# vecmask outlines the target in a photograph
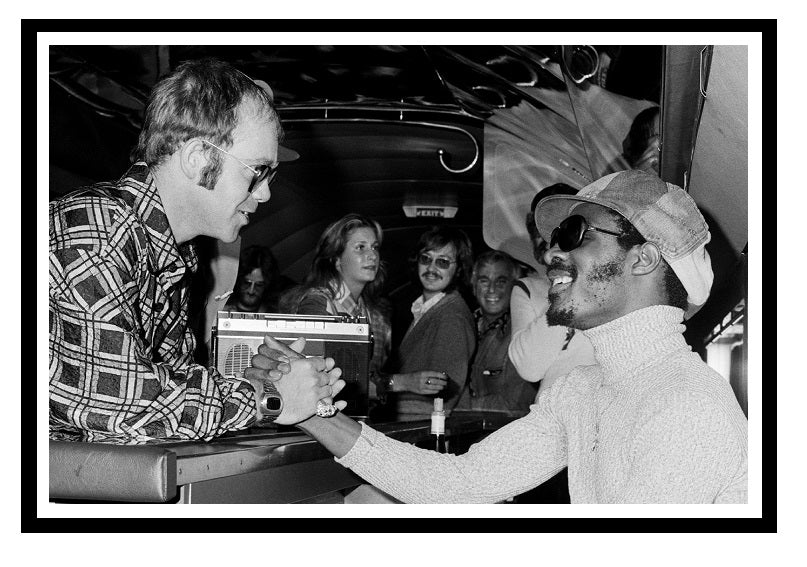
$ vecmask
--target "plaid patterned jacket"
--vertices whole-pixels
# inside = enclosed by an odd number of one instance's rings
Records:
[[[78,190],[49,204],[49,315],[50,437],[56,439],[99,441],[125,444],[167,439],[209,439],[225,432],[249,427],[255,416],[253,388],[246,382],[230,380],[193,362],[195,340],[187,324],[189,284],[198,263],[192,243],[176,244],[151,174],[145,163],[135,164],[117,183],[101,183]]]

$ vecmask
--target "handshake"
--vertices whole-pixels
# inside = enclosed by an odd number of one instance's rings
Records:
[[[244,376],[254,387],[257,398],[265,396],[268,390],[274,398],[280,398],[279,403],[268,404],[256,398],[259,416],[269,414],[269,421],[283,425],[295,425],[316,415],[328,417],[345,408],[348,402],[342,400],[333,403],[333,398],[344,388],[345,382],[341,378],[342,370],[335,366],[335,361],[331,358],[313,357],[306,358],[301,353],[305,345],[305,338],[296,339],[289,347],[267,335],[258,349],[258,353],[252,357],[251,366],[245,369]]]

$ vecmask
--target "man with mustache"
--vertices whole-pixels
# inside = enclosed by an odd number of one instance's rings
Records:
[[[336,455],[337,461],[402,502],[496,502],[532,489],[568,465],[571,503],[747,503],[747,421],[727,381],[694,354],[683,338],[683,321],[707,301],[713,278],[710,258],[705,246],[711,238],[706,222],[691,197],[682,189],[646,172],[635,170],[606,175],[582,189],[577,195],[555,195],[542,200],[534,214],[540,235],[551,244],[545,255],[550,281],[548,323],[572,326],[586,334],[594,345],[597,365],[576,368],[557,380],[527,415],[494,432],[459,456],[439,454],[386,438],[365,423],[359,424],[340,414],[328,419],[312,418],[297,424]]]
[[[236,280],[233,289],[233,293],[223,309],[241,312],[275,313],[278,309],[278,301],[283,282],[278,268],[277,261],[269,248],[257,245],[253,245],[241,250]]]
[[[539,385],[539,395],[550,387],[557,378],[566,374],[576,366],[595,364],[593,348],[588,338],[571,327],[561,326],[551,326],[547,325],[546,312],[549,306],[548,293],[550,282],[547,276],[547,265],[543,258],[549,245],[540,235],[535,224],[535,209],[542,200],[552,195],[575,195],[577,190],[563,183],[558,183],[545,188],[535,195],[525,221],[533,249],[533,254],[538,266],[535,274],[520,279],[514,285],[511,300],[512,326],[512,337],[508,349],[510,359],[521,376],[526,380]]]
[[[450,412],[455,407],[466,379],[470,362],[476,343],[473,317],[458,288],[466,284],[473,262],[471,243],[467,235],[461,230],[444,226],[435,226],[421,235],[414,255],[410,260],[422,289],[421,293],[411,306],[413,319],[398,347],[395,359],[390,365],[396,372],[389,376],[386,391],[392,395],[390,401],[398,421],[409,421],[429,418],[433,408],[433,401],[436,396],[444,398],[446,410]]]

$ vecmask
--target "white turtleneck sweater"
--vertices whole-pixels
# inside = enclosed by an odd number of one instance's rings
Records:
[[[493,433],[460,456],[437,453],[392,440],[363,423],[361,435],[350,451],[337,461],[396,498],[409,503],[493,503],[524,492],[544,482],[567,465],[571,503],[745,503],[747,499],[747,422],[727,381],[702,361],[683,340],[682,310],[667,306],[654,306],[636,311],[585,333],[594,345],[597,366],[579,367],[555,382],[528,414]]]

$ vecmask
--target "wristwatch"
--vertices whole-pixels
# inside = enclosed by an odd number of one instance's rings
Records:
[[[248,379],[255,391],[256,404],[257,408],[257,417],[254,426],[260,427],[273,424],[282,412],[283,406],[283,398],[271,380],[257,379]]]

